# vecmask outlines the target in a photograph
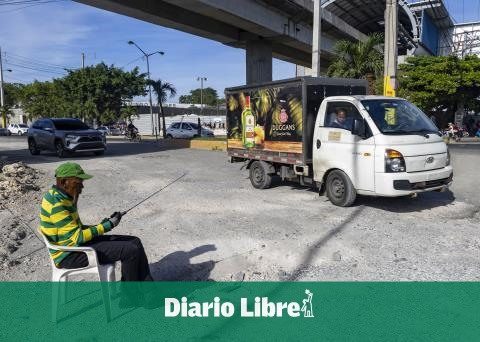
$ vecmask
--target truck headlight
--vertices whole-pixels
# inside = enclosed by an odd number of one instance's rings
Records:
[[[388,173],[405,172],[406,170],[405,161],[403,155],[399,152],[395,150],[389,149],[387,149],[385,153],[385,172]]]
[[[446,162],[446,166],[449,166],[451,162],[451,158],[450,153],[448,147],[447,150],[447,155]]]

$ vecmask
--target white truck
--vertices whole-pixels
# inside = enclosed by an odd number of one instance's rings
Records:
[[[406,100],[399,98],[366,95],[366,82],[361,80],[302,77],[258,85],[229,88],[225,90],[227,105],[227,151],[231,162],[245,162],[254,188],[264,189],[270,187],[273,176],[279,176],[283,180],[298,180],[301,184],[316,187],[321,193],[325,192],[332,203],[339,206],[350,206],[355,200],[357,195],[385,196],[389,197],[406,196],[428,191],[445,191],[453,180],[453,171],[448,150],[437,128],[422,111]]]

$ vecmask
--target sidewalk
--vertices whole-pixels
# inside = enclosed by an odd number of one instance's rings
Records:
[[[451,141],[447,143],[447,139],[444,138],[444,140],[447,144],[451,145],[456,144],[468,144],[466,145],[475,144],[480,144],[480,138],[474,137],[463,137],[465,138],[461,138],[461,140],[457,142],[455,142],[453,138],[449,140]]]
[[[226,151],[227,146],[227,142],[226,138],[221,140],[215,139],[216,140],[202,139],[164,139],[161,137],[159,137],[157,142],[165,146],[173,146],[177,148],[189,148],[209,150],[218,151]],[[107,141],[128,141],[122,136],[107,136]],[[156,140],[155,136],[142,136],[142,142],[148,141],[155,144]]]

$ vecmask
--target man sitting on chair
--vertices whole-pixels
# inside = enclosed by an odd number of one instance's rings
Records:
[[[41,203],[40,222],[40,229],[51,244],[70,247],[83,246],[92,247],[96,252],[100,264],[108,264],[121,261],[122,281],[152,281],[148,261],[142,243],[138,237],[121,235],[104,235],[119,224],[122,216],[120,212],[116,212],[109,218],[96,225],[84,225],[80,219],[77,209],[77,202],[83,188],[83,181],[92,178],[76,163],[68,162],[59,166],[55,171],[56,183],[44,196]],[[51,256],[57,267],[67,269],[84,267],[88,265],[87,254],[80,252],[67,252],[50,250]]]

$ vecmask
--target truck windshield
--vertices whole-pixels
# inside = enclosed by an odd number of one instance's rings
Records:
[[[363,100],[361,103],[370,115],[376,125],[383,134],[416,134],[439,133],[438,129],[428,117],[418,108],[406,100],[392,99],[377,99],[375,100]]]

